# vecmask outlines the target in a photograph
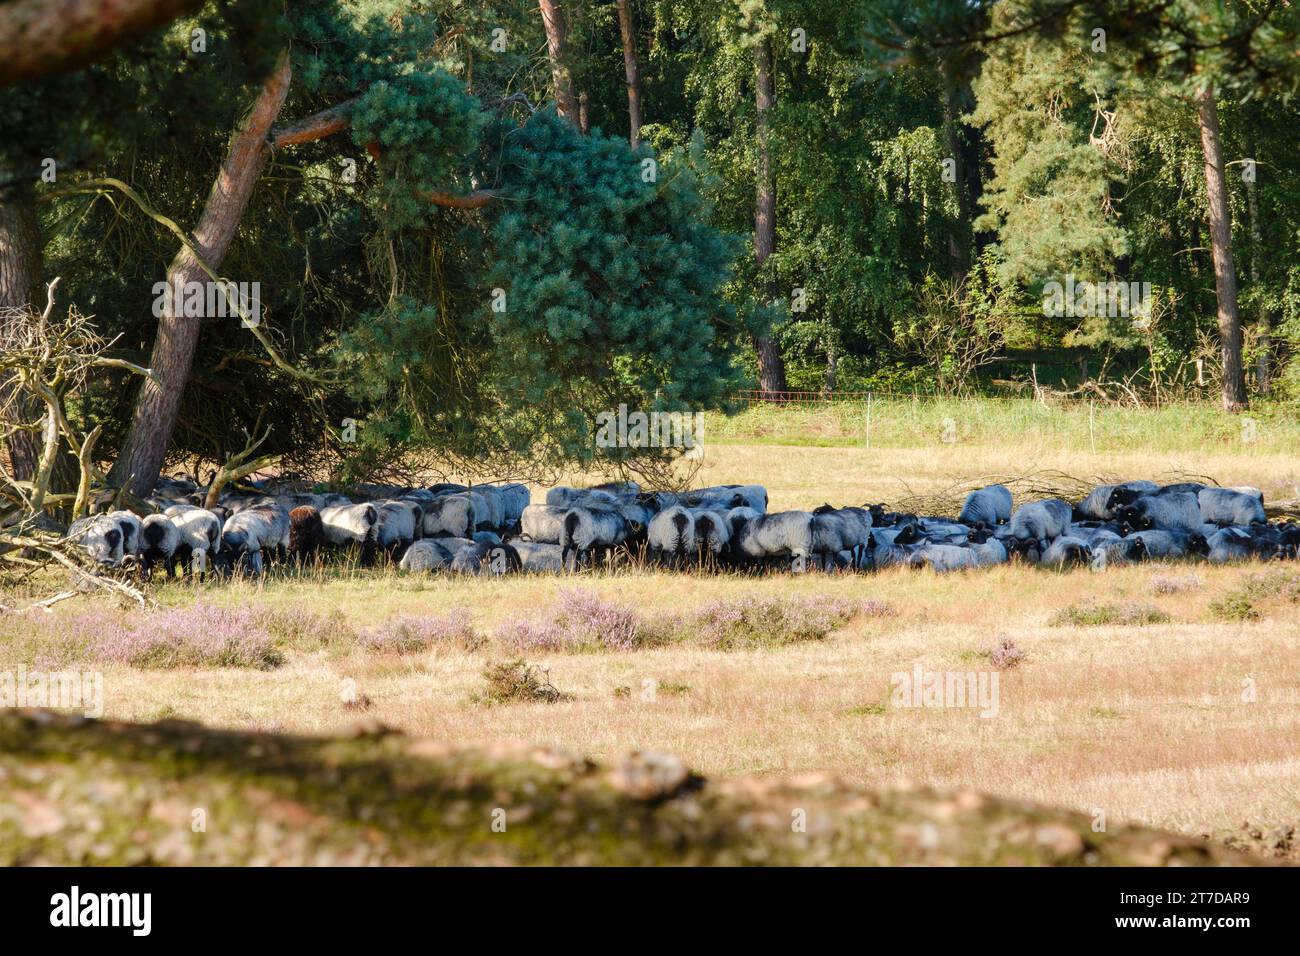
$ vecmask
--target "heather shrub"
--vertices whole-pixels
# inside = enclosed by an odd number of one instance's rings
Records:
[[[542,618],[518,618],[507,622],[498,629],[497,636],[504,644],[522,651],[549,651],[603,648],[617,650],[630,650],[644,643],[647,634],[635,610],[625,605],[605,599],[595,592],[580,588],[571,588],[561,592],[558,600]]]
[[[1017,646],[1011,638],[1004,636],[987,651],[988,659],[994,667],[1000,670],[1014,668],[1022,662],[1025,656],[1024,651]]]
[[[550,681],[548,671],[521,658],[492,664],[483,671],[483,677],[487,685],[486,689],[478,699],[482,703],[495,704],[515,702],[541,702],[552,703],[567,699],[569,695],[560,692]]]
[[[468,611],[458,609],[448,614],[440,616],[407,615],[395,617],[375,627],[363,629],[359,636],[362,644],[371,650],[401,654],[419,653],[437,647],[457,646],[470,651],[481,645],[482,640],[474,629]]]
[[[1222,599],[1210,604],[1209,609],[1212,615],[1216,618],[1227,621],[1250,621],[1257,620],[1261,615],[1255,608],[1249,596],[1242,592],[1234,592],[1227,595]]]
[[[1169,622],[1171,618],[1167,613],[1150,604],[1131,603],[1120,605],[1093,604],[1069,606],[1056,612],[1048,622],[1051,626],[1142,626]]]
[[[143,668],[168,668],[185,666],[274,668],[283,663],[283,657],[269,636],[262,613],[246,608],[227,608],[200,603],[192,606],[170,609],[137,617],[129,626],[108,629],[98,636],[93,654],[100,659]]]
[[[1201,578],[1194,574],[1184,575],[1159,575],[1152,578],[1151,587],[1155,594],[1166,595],[1198,590],[1202,584]]]

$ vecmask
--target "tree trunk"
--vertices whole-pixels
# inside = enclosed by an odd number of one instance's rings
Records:
[[[958,99],[959,93],[955,80],[946,79],[944,85],[944,131],[945,147],[954,163],[954,188],[958,206],[957,230],[950,234],[948,242],[951,275],[955,284],[963,281],[969,268],[967,249],[968,236],[972,231],[970,224],[972,219],[968,199],[965,168],[966,164],[959,132],[960,110]]]
[[[141,388],[127,440],[109,478],[116,484],[130,483],[129,490],[142,497],[150,493],[159,475],[174,429],[180,400],[187,384],[202,319],[177,314],[180,303],[174,293],[160,321],[150,364],[159,381],[145,380]],[[192,238],[204,261],[214,270],[219,270],[269,156],[268,136],[286,98],[290,82],[290,67],[287,53],[283,53],[251,109],[233,134],[225,161],[215,181]],[[168,268],[167,281],[172,290],[183,289],[189,282],[206,283],[210,278],[188,248],[182,248]]]
[[[1223,403],[1226,411],[1240,411],[1248,407],[1242,356],[1242,332],[1238,310],[1236,282],[1231,244],[1231,222],[1226,189],[1219,123],[1213,91],[1208,87],[1197,95],[1198,118],[1205,161],[1209,226],[1214,266],[1223,377]]]
[[[1254,176],[1245,181],[1249,222],[1250,244],[1249,271],[1251,287],[1255,294],[1259,293],[1260,270],[1259,264],[1262,235]],[[1272,365],[1270,320],[1266,304],[1261,298],[1257,301],[1259,330],[1259,354],[1257,368],[1257,383],[1261,395],[1267,395],[1270,389]],[[1253,159],[1254,152],[1249,143],[1250,155]]]
[[[554,0],[538,0],[547,38],[547,44],[555,97],[559,114],[577,126],[579,122],[579,104],[567,57],[567,28],[563,12]]]
[[[774,83],[770,44],[762,38],[755,46],[756,83],[757,183],[755,227],[755,255],[760,271],[775,249],[776,192],[769,147],[770,115],[774,105]],[[779,350],[769,335],[765,334],[754,338],[754,347],[758,357],[760,388],[764,391],[787,391],[787,385],[784,363]],[[768,301],[775,297],[771,280],[766,280]]]
[[[43,285],[43,244],[34,194],[29,184],[16,183],[5,193],[0,195],[0,309],[22,309],[37,302]],[[26,482],[35,475],[41,452],[41,440],[35,432],[24,432],[13,435],[8,444],[12,477]],[[9,417],[11,421],[33,421],[39,407],[29,396],[18,396]],[[7,399],[8,395],[0,395],[0,403]]]
[[[642,120],[641,109],[641,84],[634,23],[631,7],[631,0],[618,0],[618,13],[624,60],[628,102],[629,124],[629,140],[634,149],[639,143]]]

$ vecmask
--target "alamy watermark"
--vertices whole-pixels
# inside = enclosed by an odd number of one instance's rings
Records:
[[[619,404],[617,411],[602,411],[596,415],[596,447],[601,448],[677,448],[692,449],[702,445],[704,429],[704,413],[628,411],[627,404]]]
[[[980,718],[996,718],[999,708],[999,675],[997,671],[952,671],[946,672],[928,671],[917,665],[912,672],[896,672],[891,675],[891,706],[898,708],[928,708],[941,709],[978,708]]]
[[[191,318],[221,318],[239,316],[244,327],[253,328],[260,324],[261,310],[260,282],[236,282],[232,280],[176,282],[158,281],[151,287],[155,297],[152,305],[154,317],[160,318],[166,315]]]
[[[1152,287],[1150,282],[1122,282],[1108,281],[1097,283],[1076,281],[1073,274],[1066,274],[1064,284],[1053,280],[1044,284],[1043,291],[1043,314],[1047,317],[1121,317],[1142,318],[1150,316],[1152,305]]]
[[[70,670],[49,672],[38,670],[28,670],[25,665],[19,665],[16,671],[0,671],[0,708],[47,708],[80,711],[87,718],[100,718],[103,714],[103,673],[94,671],[84,672]]]

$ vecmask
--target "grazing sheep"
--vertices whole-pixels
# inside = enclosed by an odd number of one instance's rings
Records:
[[[124,510],[118,510],[107,513],[105,517],[117,523],[122,533],[122,544],[123,560],[138,557],[141,545],[141,539],[142,523],[140,518],[132,512]]]
[[[647,530],[647,537],[650,554],[654,560],[662,563],[669,560],[679,562],[685,558],[695,544],[694,515],[686,507],[675,505],[658,513],[652,518]]]
[[[400,499],[378,502],[378,523],[375,532],[375,542],[377,547],[387,553],[391,560],[399,560],[412,543],[422,537],[423,509],[418,502]]]
[[[700,510],[693,513],[693,551],[699,560],[720,561],[726,552],[730,541],[730,526],[724,513]]]
[[[1011,519],[1013,499],[1011,492],[1002,484],[994,484],[973,491],[967,496],[958,519],[960,523],[976,528],[992,528],[1007,522]]]
[[[214,511],[195,506],[186,504],[170,506],[164,513],[178,529],[181,539],[176,552],[176,561],[198,571],[201,580],[205,577],[209,563],[215,564],[220,552],[220,540],[223,521]]]
[[[788,511],[772,514],[762,514],[748,521],[742,526],[740,536],[740,551],[749,562],[769,563],[782,558],[794,558],[794,569],[802,569],[814,551],[813,514],[805,511]]]
[[[428,503],[424,510],[423,521],[423,537],[445,536],[471,537],[482,520],[482,514],[475,500],[482,501],[482,497],[470,492],[458,492],[441,496]]]
[[[1010,535],[1019,542],[1044,542],[1041,550],[1045,549],[1047,543],[1062,535],[1069,526],[1073,511],[1072,506],[1061,499],[1048,499],[1022,505],[1013,515],[1009,524]]]
[[[66,538],[79,544],[96,563],[114,568],[120,566],[123,560],[123,533],[120,523],[103,514],[81,518],[71,524]]]
[[[1234,490],[1221,488],[1204,488],[1197,496],[1202,521],[1221,527],[1237,526],[1242,527],[1258,524],[1267,524],[1267,518],[1262,502],[1262,498]]]
[[[168,577],[173,577],[175,573],[175,556],[181,541],[180,531],[170,518],[163,514],[153,514],[145,517],[141,523],[140,552],[142,570],[146,576],[150,575],[155,564],[160,561],[163,563]]]
[[[553,544],[515,540],[511,542],[520,563],[520,569],[525,572],[536,573],[560,573],[564,566],[562,546]]]
[[[624,543],[628,532],[628,522],[616,511],[582,507],[573,507],[566,512],[563,521],[563,530],[560,543],[565,552],[566,558],[572,553],[574,564],[599,553],[608,556],[610,550]]]
[[[558,545],[562,539],[564,515],[567,509],[551,505],[531,504],[523,509],[520,520],[521,534],[529,541]]]
[[[1191,534],[1200,532],[1203,523],[1197,495],[1186,492],[1142,496],[1120,509],[1119,513],[1122,518],[1134,527],[1143,530],[1157,529]]]
[[[379,521],[379,509],[372,503],[336,505],[323,508],[320,513],[325,542],[335,548],[359,550],[361,564],[366,567],[373,563],[377,529]]]
[[[241,560],[245,567],[256,574],[260,574],[263,566],[263,552],[268,549],[274,549],[278,557],[283,559],[287,553],[290,525],[288,513],[278,506],[268,505],[259,505],[241,511],[231,516],[222,529],[221,552],[224,565],[232,570]]]
[[[318,508],[308,505],[302,505],[291,510],[289,514],[290,523],[289,550],[292,560],[300,565],[313,559],[326,541],[322,517]]]
[[[399,563],[399,568],[405,571],[418,572],[428,572],[450,567],[457,552],[445,544],[449,539],[424,538],[413,543],[406,551]]]

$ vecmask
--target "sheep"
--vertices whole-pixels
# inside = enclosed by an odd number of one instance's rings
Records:
[[[727,510],[737,507],[749,507],[761,514],[767,512],[768,498],[766,489],[759,485],[723,485],[695,490],[685,493],[682,498],[683,503],[690,507],[711,510]]]
[[[95,562],[113,568],[120,566],[123,560],[123,533],[120,523],[102,514],[82,518],[72,523],[67,532],[67,539],[78,543]]]
[[[1062,535],[1069,525],[1073,512],[1072,506],[1060,499],[1047,499],[1022,505],[1012,516],[1009,525],[1010,536],[1022,544],[1029,542],[1044,542],[1040,550],[1046,547],[1046,543]]]
[[[1247,529],[1238,527],[1225,527],[1214,533],[1208,540],[1209,553],[1206,558],[1212,563],[1224,563],[1248,560],[1259,557],[1261,553],[1258,543]]]
[[[835,515],[839,520],[838,533],[843,550],[849,552],[848,564],[856,568],[862,565],[867,545],[867,540],[873,525],[873,519],[869,509],[850,507],[835,510],[827,503],[813,510],[814,517],[822,515]]]
[[[517,526],[524,510],[529,506],[531,497],[529,490],[525,485],[517,483],[507,483],[494,486],[501,497],[503,509],[502,524],[502,529],[511,529]]]
[[[823,568],[842,551],[849,550],[853,532],[847,525],[845,519],[828,506],[822,506],[812,512],[812,552],[819,557]]]
[[[714,562],[719,562],[727,551],[730,541],[730,526],[724,513],[700,510],[693,513],[693,550],[700,561],[710,560]]]
[[[482,497],[470,492],[458,492],[437,497],[425,507],[423,517],[423,537],[450,536],[471,537],[478,526],[482,522],[483,514],[476,501],[483,501]]]
[[[476,505],[479,509],[479,524],[491,528],[500,529],[505,527],[505,497],[497,487],[490,485],[479,485],[471,488],[468,493],[474,498]]]
[[[138,556],[141,545],[141,537],[142,523],[140,518],[132,512],[124,510],[118,510],[105,514],[106,518],[117,523],[122,533],[122,544],[123,560]]]
[[[399,563],[400,570],[415,572],[425,572],[450,567],[457,551],[447,546],[446,542],[451,539],[424,538],[415,542],[406,550]]]
[[[874,529],[869,536],[870,561],[871,567],[877,570],[896,565],[905,565],[909,563],[913,551],[924,544],[919,537],[916,523],[908,523],[897,529]]]
[[[225,565],[232,569],[241,561],[255,574],[261,574],[263,562],[262,551],[273,548],[282,559],[287,552],[290,527],[289,514],[278,506],[259,505],[234,514],[223,526],[221,540],[221,554]]]
[[[1206,538],[1198,532],[1189,533],[1162,529],[1147,529],[1135,533],[1129,538],[1141,541],[1146,557],[1153,559],[1182,558],[1192,555],[1208,556],[1210,550]]]
[[[516,540],[511,542],[519,561],[521,570],[525,572],[548,572],[557,573],[563,570],[563,550],[560,545]]]
[[[1141,496],[1119,510],[1120,517],[1136,528],[1143,530],[1157,529],[1183,532],[1189,534],[1200,533],[1202,525],[1201,511],[1197,496],[1187,492]]]
[[[1197,496],[1201,517],[1204,522],[1223,527],[1237,526],[1242,527],[1258,524],[1267,524],[1267,518],[1261,498],[1235,490],[1220,488],[1204,488]]]
[[[1002,484],[995,484],[972,491],[967,497],[958,518],[960,523],[976,528],[991,528],[1009,521],[1011,517],[1013,500],[1011,492]]]
[[[1111,484],[1097,485],[1075,508],[1076,516],[1084,520],[1088,519],[1109,520],[1113,515],[1116,505],[1112,505],[1112,494],[1117,489],[1123,489],[1127,492],[1132,491],[1138,494],[1153,493],[1160,487],[1151,481],[1137,480]]]
[[[473,574],[514,572],[520,570],[521,565],[519,557],[514,547],[490,542],[474,542],[459,549],[453,557],[450,567],[451,572]]]
[[[392,560],[398,560],[411,544],[422,537],[423,527],[423,509],[418,502],[398,499],[378,502],[378,521],[375,533],[375,541],[376,547],[386,552]]]
[[[175,556],[181,541],[181,534],[175,523],[165,514],[153,514],[145,517],[141,523],[140,552],[142,570],[146,576],[151,575],[154,563],[163,562],[168,578],[173,577],[175,573]]]
[[[969,548],[953,545],[926,543],[911,553],[908,562],[912,567],[928,566],[933,570],[941,573],[975,567],[977,563],[975,553]]]
[[[628,532],[628,522],[617,511],[580,507],[573,507],[566,512],[563,521],[563,530],[560,543],[566,555],[572,554],[575,564],[597,552],[608,556],[610,550],[624,543]]]
[[[1002,542],[992,537],[985,541],[972,541],[968,549],[973,553],[976,566],[985,567],[1005,563],[1009,560],[1008,551]]]
[[[695,543],[694,516],[691,511],[679,504],[658,513],[652,518],[647,530],[647,539],[651,556],[661,563],[668,561],[679,562],[684,559]]]
[[[320,512],[325,543],[337,548],[359,549],[361,565],[367,566],[373,563],[377,527],[379,520],[379,509],[372,503],[337,505],[324,508]]]
[[[178,529],[181,539],[176,551],[176,560],[197,570],[201,580],[205,577],[208,565],[215,562],[220,552],[220,540],[223,521],[214,511],[186,504],[169,507],[164,513]]]
[[[1040,564],[1051,567],[1060,568],[1077,564],[1089,564],[1092,560],[1092,549],[1086,541],[1078,538],[1062,535],[1051,542],[1040,558]]]
[[[548,490],[545,503],[549,506],[567,510],[576,506],[615,509],[622,501],[619,496],[609,491],[598,488],[594,489],[578,489],[561,486]]]
[[[1138,498],[1145,496],[1159,496],[1184,493],[1198,494],[1205,486],[1199,483],[1189,482],[1152,487],[1150,482],[1129,482],[1124,485],[1116,486],[1107,502],[1107,507],[1113,512],[1118,512],[1121,508],[1132,505]]]
[[[325,535],[322,517],[319,509],[309,505],[302,505],[291,510],[289,514],[290,524],[289,551],[293,560],[300,565],[313,559],[325,542]]]
[[[788,511],[772,514],[763,514],[749,520],[742,526],[740,534],[740,550],[748,561],[769,562],[777,558],[788,557],[793,558],[793,569],[799,571],[805,569],[807,560],[814,552],[813,515],[805,511]]]
[[[563,520],[566,509],[549,505],[531,504],[523,509],[520,520],[520,526],[523,538],[538,543],[559,544],[563,533]]]

